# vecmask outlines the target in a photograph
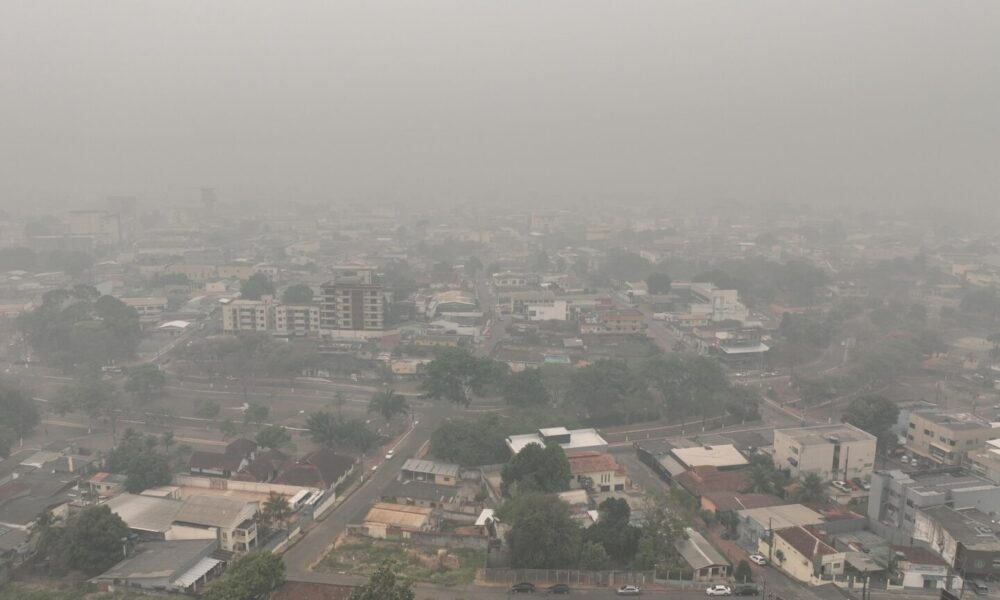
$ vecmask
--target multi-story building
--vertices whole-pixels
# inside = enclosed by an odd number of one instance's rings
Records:
[[[877,471],[872,474],[868,508],[869,523],[872,530],[896,544],[911,545],[919,511],[939,506],[950,506],[956,508],[973,508],[985,512],[995,512],[1000,504],[1000,486],[958,467],[951,467],[917,473],[908,474],[898,470],[886,471]]]
[[[385,298],[384,287],[376,281],[374,268],[366,267],[338,267],[333,281],[321,285],[322,299],[320,313],[320,326],[323,331],[333,334],[346,331],[380,331],[384,329]]]
[[[271,329],[271,318],[272,312],[269,300],[248,300],[238,299],[225,304],[222,309],[223,325],[223,331],[227,333],[237,333],[243,331],[254,331],[263,332]]]
[[[99,244],[118,244],[121,240],[120,223],[119,216],[103,210],[73,210],[65,213],[65,219],[69,229],[68,233],[72,235],[89,237]]]
[[[974,473],[988,479],[996,484],[1000,484],[1000,439],[995,439],[987,442],[986,448],[982,450],[970,453],[968,456],[968,468]]]
[[[134,309],[138,314],[142,323],[158,322],[167,308],[168,302],[165,297],[143,297],[139,298],[121,298],[121,302]]]
[[[970,414],[950,414],[934,410],[929,411],[916,411],[910,414],[905,447],[915,453],[945,465],[956,465],[961,464],[967,452],[980,449],[995,434],[987,421]]]
[[[274,306],[274,334],[278,336],[297,337],[303,336],[318,335],[320,330],[320,307],[310,305],[282,305]]]
[[[877,437],[849,424],[836,424],[774,430],[774,463],[777,468],[788,470],[793,477],[800,477],[808,473],[815,473],[825,481],[837,479],[867,478],[872,472],[876,454]]]

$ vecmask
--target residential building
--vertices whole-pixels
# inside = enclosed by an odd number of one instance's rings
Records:
[[[515,291],[499,291],[497,295],[497,302],[500,312],[504,314],[508,314],[525,315],[529,306],[537,307],[542,306],[550,306],[554,304],[556,300],[554,292],[547,290],[519,290]]]
[[[552,443],[557,444],[567,451],[582,451],[587,450],[606,451],[608,444],[594,428],[572,430],[568,430],[564,427],[541,428],[535,433],[512,435],[507,437],[505,441],[507,446],[514,455],[519,452],[527,445],[533,443],[543,446]]]
[[[460,470],[460,465],[429,460],[415,459],[407,459],[404,463],[399,474],[399,481],[415,481],[428,482],[440,485],[455,486],[460,482],[459,474]]]
[[[250,332],[266,332],[272,328],[272,314],[270,302],[263,300],[254,300],[236,299],[222,306],[222,313],[223,331],[227,333]]]
[[[202,590],[209,580],[222,571],[224,562],[211,556],[219,546],[214,540],[172,540],[139,544],[131,555],[108,570],[92,579],[95,583],[107,585],[110,592],[142,589],[157,592],[165,591],[188,594],[195,594]]]
[[[955,467],[917,473],[906,473],[896,470],[874,472],[871,478],[871,489],[869,493],[868,512],[870,527],[892,543],[900,545],[911,545],[919,511],[945,505],[957,508],[974,508],[986,513],[995,512],[1000,505],[1000,487],[992,482],[962,469]]]
[[[374,267],[337,267],[334,280],[321,286],[320,326],[323,331],[335,336],[345,332],[380,331],[384,329],[385,300],[384,287],[376,281]]]
[[[807,527],[798,526],[789,528],[776,530],[773,536],[773,546],[769,552],[772,564],[791,577],[803,583],[814,584],[824,570],[824,557],[831,557],[835,562],[826,561],[830,571],[843,570],[843,560],[836,562],[837,555],[844,556],[825,542]]]
[[[679,316],[685,316],[694,324],[706,324],[710,322],[735,321],[743,322],[748,320],[749,312],[745,305],[740,302],[737,290],[723,290],[710,283],[673,283],[672,291],[679,294],[686,303],[686,310],[681,312]]]
[[[995,511],[1000,504],[994,504],[990,513],[974,508],[955,508],[945,505],[941,505],[918,511],[913,531],[913,539],[926,544],[932,549],[938,552],[949,566],[961,575],[979,579],[993,579],[1000,574],[1000,525],[997,521]]]
[[[644,327],[644,316],[640,311],[633,309],[611,309],[583,317],[580,322],[580,334],[632,334],[641,332]]]
[[[681,537],[674,544],[677,551],[693,571],[693,580],[702,582],[726,578],[730,575],[731,564],[718,550],[714,548],[702,534],[691,528],[685,528],[686,537]]]
[[[539,283],[540,279],[537,275],[532,275],[507,271],[508,272],[495,273],[492,277],[493,286],[498,289],[513,289],[524,288]]]
[[[738,544],[749,552],[756,552],[767,545],[771,534],[775,530],[823,523],[824,519],[823,515],[816,511],[801,504],[783,504],[737,511],[739,536]]]
[[[598,452],[567,453],[571,476],[570,488],[583,488],[598,492],[623,491],[630,485],[627,472],[611,455]]]
[[[434,318],[442,315],[481,314],[479,306],[473,293],[462,290],[447,290],[435,294],[428,299],[424,312],[427,318]]]
[[[866,479],[870,476],[875,461],[877,438],[853,425],[843,423],[778,430],[774,430],[774,463],[777,468],[788,470],[792,477],[798,478],[808,473],[815,473],[825,481],[859,478]]]
[[[909,420],[905,446],[910,451],[944,465],[956,465],[961,464],[967,452],[979,449],[985,445],[986,441],[996,435],[989,422],[970,414],[951,414],[936,410],[911,412]]]
[[[280,304],[274,307],[274,334],[283,337],[302,337],[314,335],[318,335],[320,331],[320,307],[310,305],[288,305]]]
[[[120,216],[104,210],[72,210],[66,212],[64,216],[68,229],[67,233],[73,236],[84,236],[93,239],[96,244],[114,245],[121,242]]]
[[[137,297],[135,298],[119,298],[125,305],[135,309],[139,316],[141,322],[146,323],[154,323],[159,321],[164,313],[167,309],[168,302],[165,297]]]
[[[564,321],[568,319],[568,302],[564,300],[558,300],[549,305],[527,305],[525,315],[532,321],[548,321],[553,320]]]
[[[1000,484],[1000,439],[994,439],[988,441],[984,449],[976,452],[969,453],[968,458],[968,467],[972,472],[985,478],[996,484]]]
[[[720,513],[784,505],[785,501],[779,497],[769,494],[742,493],[735,491],[710,492],[701,495],[701,509],[716,514]]]
[[[426,531],[431,530],[436,522],[435,509],[427,507],[401,505],[382,502],[378,502],[370,510],[365,517],[362,526],[363,531],[370,537],[381,539],[405,537],[407,532]]]
[[[381,490],[381,501],[389,503],[445,510],[451,512],[472,515],[477,513],[482,503],[471,503],[472,497],[466,494],[464,487],[451,484],[438,484],[428,481],[408,479],[390,482]]]
[[[257,546],[257,528],[256,524],[257,502],[217,496],[193,495],[184,500],[150,495],[136,495],[125,493],[114,497],[105,504],[109,509],[120,517],[131,530],[145,540],[216,540],[219,548],[228,552],[246,552]]]
[[[946,589],[948,584],[949,568],[944,559],[930,550],[920,547],[895,546],[891,548],[893,554],[896,578],[901,582],[904,588],[933,589]]]
[[[292,465],[286,466],[275,479],[274,483],[307,487],[313,487],[326,490],[328,497],[335,492],[337,487],[348,478],[357,466],[357,458],[337,453],[328,447],[324,446],[304,456]]]
[[[30,473],[21,474],[0,484],[0,532],[0,556],[10,553],[22,552],[29,548],[31,533],[36,517],[43,512],[48,511],[54,516],[64,518],[69,516],[68,504],[79,496],[73,489],[79,478],[74,474],[39,470]]]
[[[110,497],[122,492],[126,480],[126,476],[122,474],[103,472],[98,472],[91,477],[87,482],[89,486],[90,492],[94,497]]]
[[[722,470],[726,470],[744,467],[749,464],[745,456],[732,444],[717,444],[715,445],[700,445],[688,447],[675,447],[671,450],[671,454],[685,471],[695,467],[711,466]]]
[[[229,442],[223,452],[196,451],[192,453],[189,459],[189,470],[190,474],[229,478],[252,462],[258,447],[255,441],[244,438],[238,438]]]
[[[744,473],[738,470],[721,470],[713,466],[703,466],[681,471],[676,474],[671,474],[669,479],[683,490],[699,501],[702,496],[707,493],[737,490],[745,485]]]

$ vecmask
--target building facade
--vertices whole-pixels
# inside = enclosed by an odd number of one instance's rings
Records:
[[[295,337],[318,335],[320,330],[320,310],[319,306],[303,305],[279,305],[274,308],[274,334],[278,336]]]
[[[238,299],[224,305],[222,309],[223,331],[227,333],[235,333],[247,331],[265,332],[271,329],[270,307],[268,302],[261,300],[246,300]]]
[[[815,473],[825,481],[859,478],[866,479],[871,475],[876,455],[876,437],[850,424],[839,424],[775,430],[774,435],[774,463],[777,468],[786,469],[796,479],[808,473]]]
[[[374,270],[370,268],[339,268],[333,281],[323,284],[321,290],[320,327],[324,332],[351,331],[380,331],[384,329],[385,300],[384,287],[376,282]]]
[[[949,414],[934,410],[911,412],[906,433],[906,448],[915,453],[944,465],[957,465],[962,463],[967,452],[982,448],[990,437],[995,435],[988,422],[975,416],[967,414]]]

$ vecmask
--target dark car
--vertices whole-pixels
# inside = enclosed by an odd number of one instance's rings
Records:
[[[756,596],[760,594],[758,587],[755,585],[737,585],[733,587],[733,596]]]
[[[547,594],[570,594],[570,587],[566,584],[562,583],[558,583],[549,587],[546,591]]]
[[[510,591],[512,593],[533,593],[536,591],[536,587],[533,583],[527,582],[521,582],[511,586]]]

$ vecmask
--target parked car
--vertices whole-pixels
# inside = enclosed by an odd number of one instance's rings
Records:
[[[733,586],[733,596],[755,596],[759,595],[760,591],[758,587],[754,584],[744,584],[740,585]]]
[[[864,491],[869,491],[871,487],[869,483],[859,478],[855,478],[851,480]]]
[[[533,583],[529,582],[523,582],[512,585],[509,591],[512,593],[533,593],[536,591],[536,587]]]
[[[567,584],[562,583],[558,583],[551,586],[546,590],[546,594],[569,594],[571,590]]]
[[[767,559],[763,555],[758,553],[754,553],[748,557],[750,561],[758,565],[762,566],[767,564]]]
[[[969,584],[976,595],[985,596],[989,594],[991,590],[987,586],[980,582],[972,581],[974,582],[969,582]]]
[[[852,480],[846,480],[845,482],[852,491],[860,491],[861,487],[856,483]]]
[[[391,460],[394,456],[395,455],[394,450],[390,450],[390,451],[386,453],[385,458],[387,460]]]
[[[631,585],[628,585],[617,588],[617,595],[622,596],[637,596],[641,594],[641,589],[637,586]]]
[[[841,491],[847,493],[851,493],[851,488],[846,482],[838,480],[832,481],[832,486]]]
[[[719,584],[706,588],[706,595],[711,596],[727,596],[732,595],[732,589],[728,586]]]

